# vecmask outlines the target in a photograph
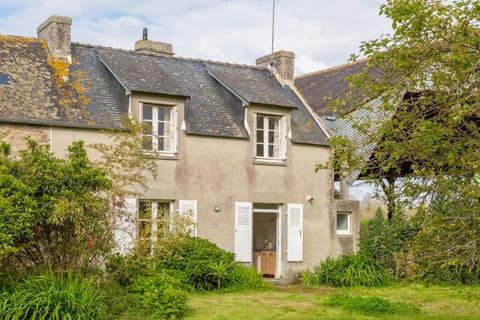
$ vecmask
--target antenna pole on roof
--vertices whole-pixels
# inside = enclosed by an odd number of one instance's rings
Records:
[[[272,35],[271,52],[271,59],[270,63],[271,67],[273,67],[274,51],[274,40],[275,22],[275,0],[273,0],[272,17]]]

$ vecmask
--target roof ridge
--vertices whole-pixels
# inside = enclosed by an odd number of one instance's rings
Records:
[[[263,67],[257,66],[238,63],[234,63],[221,61],[216,61],[208,59],[195,58],[176,56],[160,56],[156,54],[145,52],[137,52],[134,50],[128,49],[116,48],[100,45],[96,45],[74,42],[71,43],[79,46],[101,49],[113,50],[121,52],[129,53],[139,55],[147,56],[160,57],[168,59],[172,59],[184,61],[200,62],[202,63],[219,65],[245,68],[257,70],[268,70],[268,67]]]
[[[295,80],[307,77],[337,70],[353,65],[359,63],[365,62],[368,58],[369,57],[364,57],[353,61],[348,61],[342,64],[311,72],[295,77]]]
[[[4,40],[11,41],[20,41],[18,40],[25,42],[44,42],[44,40],[38,38],[26,36],[13,35],[3,34],[0,33],[0,41],[6,41]]]

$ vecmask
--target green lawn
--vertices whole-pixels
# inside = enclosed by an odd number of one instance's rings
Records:
[[[427,287],[416,284],[396,285],[385,288],[374,288],[337,289],[324,287],[316,288],[307,288],[294,286],[286,287],[276,287],[270,290],[258,292],[196,294],[191,296],[188,303],[189,315],[185,318],[190,320],[265,319],[279,320],[294,319],[399,319],[480,319],[480,287],[443,287],[435,286]],[[338,307],[330,307],[323,305],[327,298],[335,293],[366,297],[374,296],[383,298],[393,302],[401,302],[414,304],[420,308],[420,312],[416,314],[382,314],[372,315],[356,311],[350,312]]]

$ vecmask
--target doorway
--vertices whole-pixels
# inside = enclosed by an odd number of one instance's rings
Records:
[[[276,204],[253,204],[253,252],[254,258],[253,260],[255,268],[266,278],[278,278],[281,273],[281,255],[278,253],[281,252],[281,224],[280,205]]]

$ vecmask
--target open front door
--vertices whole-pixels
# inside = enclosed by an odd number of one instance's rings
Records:
[[[252,203],[248,202],[235,202],[235,234],[234,249],[236,260],[242,262],[252,262]]]

